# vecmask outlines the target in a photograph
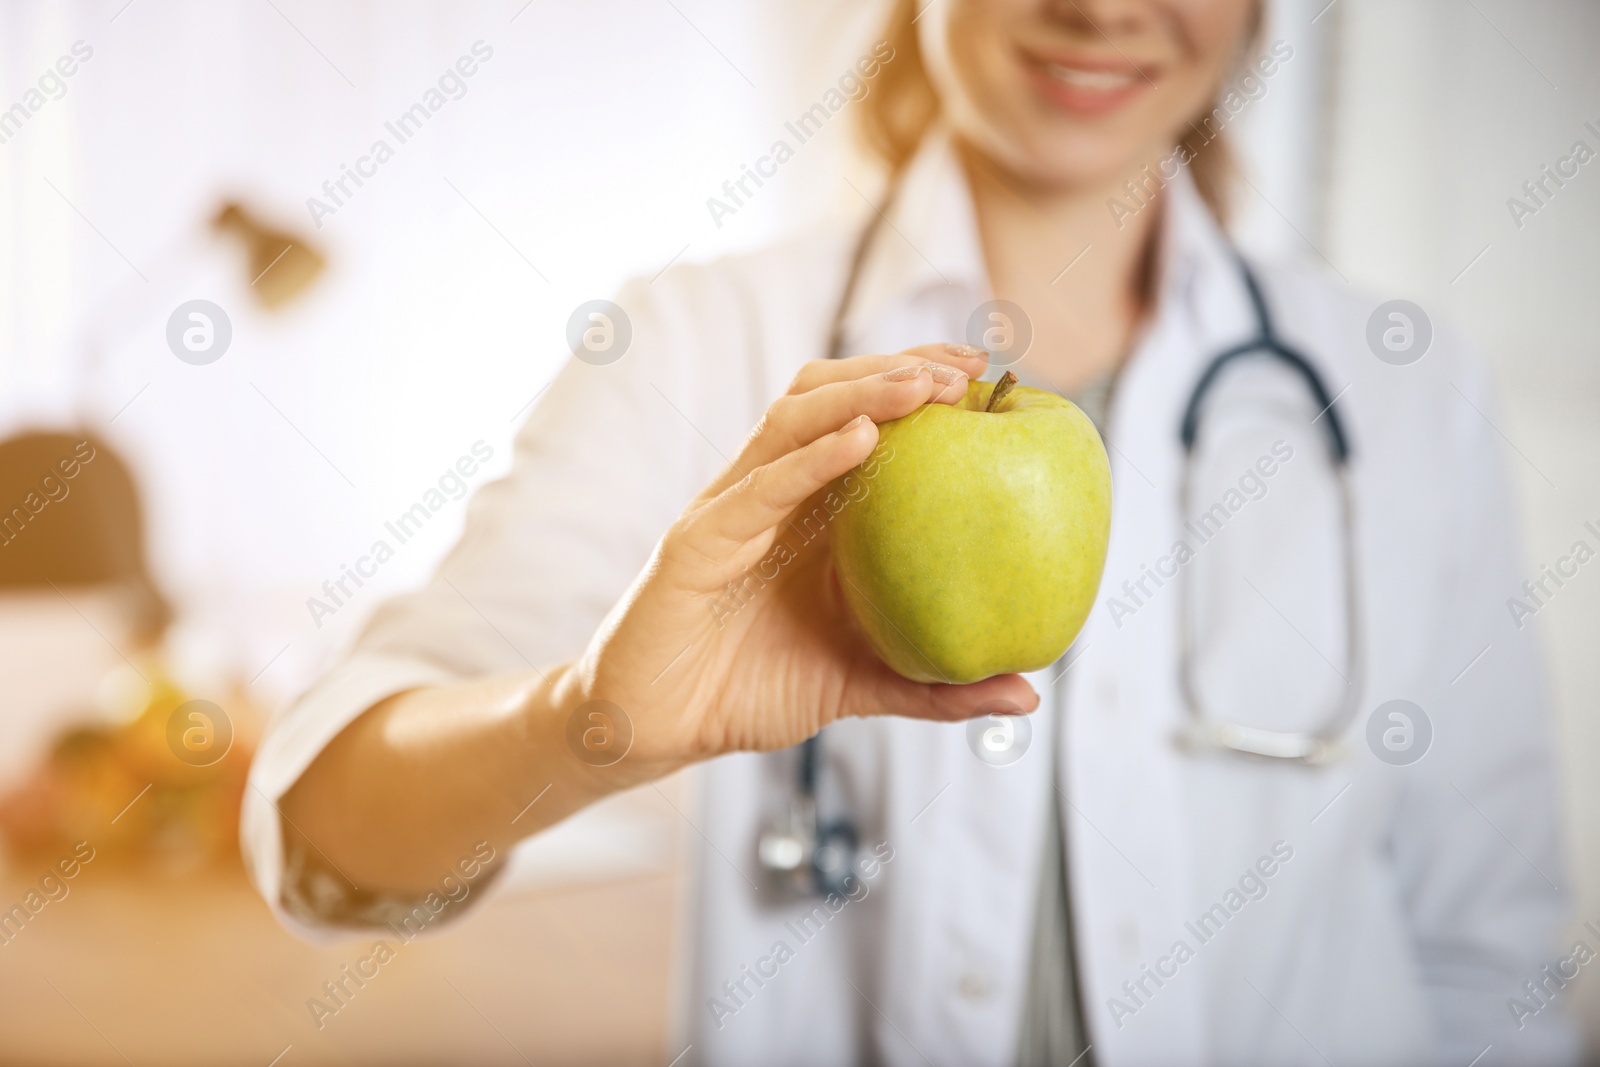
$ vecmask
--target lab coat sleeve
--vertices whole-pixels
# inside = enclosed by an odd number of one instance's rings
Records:
[[[1407,769],[1392,840],[1422,979],[1436,1015],[1442,1063],[1576,1063],[1575,1035],[1558,992],[1548,1008],[1529,996],[1522,983],[1543,981],[1543,968],[1565,954],[1561,939],[1569,916],[1550,711],[1535,626],[1515,624],[1508,603],[1526,577],[1515,533],[1516,514],[1507,464],[1527,462],[1505,446],[1485,367],[1468,346],[1441,337],[1439,394],[1449,438],[1439,499],[1449,511],[1444,564],[1436,571],[1442,605],[1431,672],[1439,678],[1425,709],[1434,725],[1433,750]]]
[[[546,669],[580,655],[598,624],[644,564],[661,533],[733,450],[753,421],[745,401],[762,393],[738,327],[743,319],[737,287],[719,283],[713,268],[677,268],[653,282],[626,286],[615,301],[631,320],[632,340],[621,359],[601,367],[572,358],[554,378],[516,438],[512,470],[471,500],[463,536],[425,587],[381,606],[346,657],[271,724],[252,769],[242,820],[242,846],[259,889],[284,924],[303,936],[315,936],[328,918],[305,905],[308,893],[284,893],[284,840],[277,803],[329,741],[368,707],[402,690],[488,675]],[[703,383],[716,381],[714,403]],[[366,921],[383,910],[365,907]]]

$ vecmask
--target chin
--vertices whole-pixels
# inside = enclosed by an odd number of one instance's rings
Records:
[[[1014,175],[1034,185],[1061,191],[1115,188],[1125,179],[1137,174],[1145,158],[1136,147],[1116,139],[1079,131],[1065,137],[1058,131],[1040,130],[1005,139],[1004,143],[990,146],[987,154]]]

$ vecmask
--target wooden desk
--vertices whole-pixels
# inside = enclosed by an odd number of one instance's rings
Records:
[[[678,1051],[665,1049],[672,937],[682,878],[672,872],[589,886],[546,889],[498,898],[441,934],[406,944],[318,1030],[306,1001],[372,949],[373,937],[326,946],[309,945],[283,932],[238,869],[168,879],[89,864],[72,883],[69,896],[45,906],[10,944],[0,945],[0,1064],[236,1064],[287,1067],[309,1064],[666,1064]],[[38,882],[21,866],[0,882],[0,907],[8,908]]]

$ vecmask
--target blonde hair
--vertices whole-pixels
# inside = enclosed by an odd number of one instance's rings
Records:
[[[894,59],[883,65],[875,81],[874,92],[862,100],[857,111],[857,132],[868,151],[892,174],[898,173],[911,159],[923,139],[940,115],[940,102],[924,64],[915,20],[918,0],[894,0],[880,37],[892,47]],[[1190,159],[1189,169],[1198,193],[1219,221],[1227,222],[1236,163],[1229,139],[1219,130],[1201,128],[1214,110],[1209,102],[1189,123],[1190,131],[1180,141]],[[1244,37],[1242,55],[1249,56],[1257,49],[1262,26],[1262,4],[1256,0]]]

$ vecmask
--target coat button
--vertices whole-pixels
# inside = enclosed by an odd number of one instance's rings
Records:
[[[987,975],[977,971],[969,971],[962,974],[957,985],[959,994],[965,999],[971,1001],[981,1001],[987,999],[994,991],[994,983]]]

